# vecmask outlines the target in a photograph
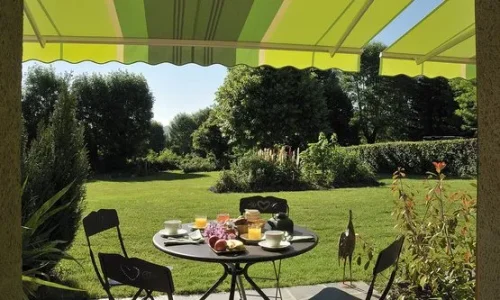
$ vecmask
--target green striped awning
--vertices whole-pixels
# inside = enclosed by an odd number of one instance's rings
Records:
[[[401,12],[413,0],[25,0],[23,61],[36,60],[47,62],[62,60],[74,63],[88,60],[99,63],[116,61],[128,64],[136,62],[155,64],[167,62],[179,65],[194,63],[201,65],[221,64],[227,66],[245,64],[250,66],[269,65],[274,67],[293,66],[297,68],[317,67],[321,69],[338,68],[348,71],[358,71],[360,54],[364,46]]]
[[[445,0],[443,3],[381,54],[380,73],[384,75],[390,75],[405,74],[411,76],[424,75],[428,77],[434,77],[441,76],[449,78],[459,77],[468,78],[474,78],[476,74],[475,61],[476,46],[475,41],[475,13],[474,0]]]

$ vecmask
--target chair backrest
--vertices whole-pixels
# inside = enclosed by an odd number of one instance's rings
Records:
[[[174,291],[174,285],[170,269],[166,267],[158,265],[136,258],[127,258],[119,254],[99,253],[98,255],[106,280],[112,279],[123,284],[151,291],[155,291],[167,293],[170,300]]]
[[[283,212],[289,215],[289,207],[286,199],[279,198],[271,196],[264,197],[262,196],[251,196],[253,197],[240,198],[240,214],[243,214],[245,211],[245,209],[258,209],[262,213],[271,213],[271,214]]]
[[[116,210],[112,209],[101,209],[97,211],[93,211],[84,218],[83,219],[84,230],[87,237],[97,234],[112,228],[119,227],[119,221],[118,216]]]
[[[373,278],[367,294],[366,300],[371,299],[377,275],[382,272],[388,269],[389,267],[394,266],[394,268],[392,272],[388,282],[382,294],[379,299],[381,300],[385,299],[391,287],[395,277],[397,269],[397,265],[400,255],[405,237],[403,235],[386,248],[379,253],[375,266],[373,270]]]
[[[122,252],[125,257],[128,257],[125,248],[121,234],[119,226],[119,221],[118,216],[116,210],[112,209],[101,209],[97,211],[93,211],[85,217],[83,219],[83,225],[92,264],[93,264],[94,270],[101,284],[106,291],[109,289],[109,285],[104,279],[105,277],[101,276],[96,261],[92,248],[90,240],[90,237],[97,234],[102,232],[108,230],[115,228],[116,229]]]

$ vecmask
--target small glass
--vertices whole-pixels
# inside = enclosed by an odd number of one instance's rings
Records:
[[[223,224],[230,220],[230,216],[229,213],[225,212],[222,212],[218,214],[217,215],[216,221],[219,223]]]
[[[248,227],[248,239],[251,240],[260,240],[262,237],[262,229],[260,225],[261,224],[249,224]]]
[[[202,229],[206,227],[207,225],[207,216],[205,215],[196,215],[195,217],[195,221],[194,226],[199,229]]]

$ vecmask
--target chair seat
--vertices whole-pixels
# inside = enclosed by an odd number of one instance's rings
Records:
[[[114,280],[110,278],[108,278],[108,282],[111,287],[115,286],[124,285],[121,282]]]

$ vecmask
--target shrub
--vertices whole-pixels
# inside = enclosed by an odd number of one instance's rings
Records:
[[[182,158],[182,157],[178,155],[171,150],[167,148],[160,152],[156,158],[156,163],[160,169],[161,170],[172,170],[179,169],[179,165]]]
[[[24,299],[36,298],[38,288],[41,286],[78,291],[82,291],[50,281],[50,276],[42,270],[52,268],[62,258],[75,260],[73,258],[56,247],[60,244],[65,243],[65,241],[50,240],[48,237],[52,228],[46,226],[45,222],[49,216],[57,211],[54,206],[57,202],[71,187],[72,183],[60,191],[45,202],[34,212],[28,216],[22,227],[22,275]],[[56,209],[63,209],[71,203],[68,203]]]
[[[38,136],[31,144],[30,148],[24,156],[23,165],[23,177],[27,181],[22,198],[22,216],[24,222],[40,208],[45,201],[72,182],[74,182],[67,192],[54,204],[54,213],[45,222],[46,227],[52,229],[46,238],[51,241],[65,241],[66,243],[56,245],[62,250],[66,250],[71,244],[74,238],[80,221],[85,191],[84,182],[88,174],[89,166],[85,147],[82,127],[75,118],[75,100],[69,96],[67,89],[63,89],[60,93],[52,116],[48,125],[40,128]]]
[[[223,171],[220,178],[212,189],[215,192],[257,192],[272,191],[295,190],[303,190],[306,186],[300,177],[300,170],[296,162],[292,159],[283,157],[283,148],[280,152],[273,154],[268,150],[256,152],[249,152],[242,156],[238,161],[231,164],[230,170]]]
[[[179,167],[184,173],[203,172],[207,172],[216,170],[217,168],[214,158],[211,156],[207,156],[207,158],[203,158],[195,155],[187,155],[179,162]]]
[[[459,139],[457,140],[434,141],[414,142],[395,142],[374,144],[349,147],[346,149],[358,152],[362,160],[368,163],[376,172],[383,173],[390,173],[399,167],[403,167],[407,173],[417,174],[421,174],[432,167],[432,161],[444,161],[448,162],[448,171],[450,175],[464,176],[477,174],[477,139]]]
[[[434,162],[436,173],[430,173],[429,180],[425,185],[425,191],[423,199],[416,199],[416,193],[404,183],[404,169],[399,169],[394,173],[392,189],[398,197],[395,203],[394,214],[397,220],[397,226],[406,237],[405,248],[400,260],[399,283],[396,293],[404,299],[473,299],[475,295],[476,243],[475,232],[476,208],[477,200],[466,193],[458,191],[449,191],[444,181],[445,175],[441,172],[447,164]]]
[[[319,136],[318,142],[309,144],[309,148],[300,154],[303,178],[309,183],[317,187],[327,188],[366,185],[378,185],[374,173],[368,165],[360,160],[357,152],[345,150],[337,145],[335,136],[333,136],[330,143],[326,137],[322,132]]]

